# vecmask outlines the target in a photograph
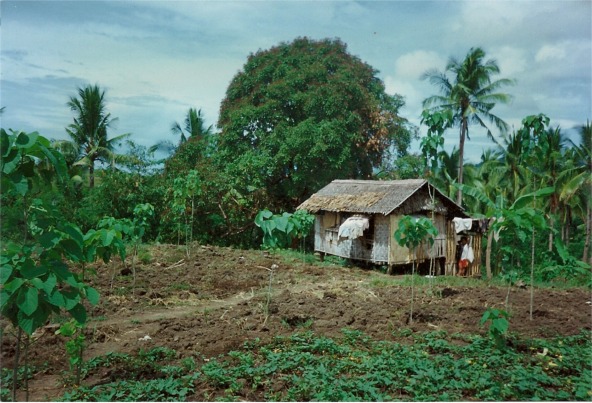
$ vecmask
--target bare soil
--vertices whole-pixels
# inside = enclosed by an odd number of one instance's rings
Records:
[[[91,315],[86,332],[88,347],[85,352],[85,359],[112,352],[128,353],[162,345],[177,350],[180,355],[207,359],[241,347],[245,341],[258,338],[264,341],[276,336],[311,330],[320,335],[338,336],[342,328],[361,330],[375,339],[396,340],[402,328],[416,332],[441,330],[474,334],[486,333],[478,323],[486,307],[504,308],[507,289],[488,285],[477,279],[462,287],[443,284],[439,281],[432,287],[425,286],[416,291],[413,322],[409,322],[411,287],[402,285],[404,276],[390,276],[374,270],[332,265],[309,265],[294,257],[289,261],[269,253],[197,245],[191,248],[189,258],[184,248],[173,245],[159,245],[150,248],[150,264],[136,263],[135,288],[133,277],[129,272],[131,261],[95,265],[96,275],[89,281],[101,294],[100,305],[89,309]],[[510,331],[524,337],[543,338],[575,334],[592,327],[589,291],[581,289],[535,289],[533,320],[529,319],[529,289],[513,287],[509,293]],[[29,364],[40,368],[29,384],[31,401],[52,401],[62,396],[61,374],[68,368],[63,336],[54,335],[59,324],[49,324],[35,333],[29,354]],[[2,367],[12,367],[15,351],[14,331],[3,321],[4,329],[1,348]]]

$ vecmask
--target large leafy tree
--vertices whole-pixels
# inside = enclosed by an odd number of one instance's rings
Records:
[[[463,184],[463,164],[465,139],[469,139],[469,126],[473,123],[485,128],[489,137],[494,137],[484,121],[489,121],[503,132],[507,131],[508,125],[500,118],[491,112],[496,103],[507,103],[511,100],[509,95],[499,91],[502,87],[512,84],[513,80],[505,79],[493,80],[493,76],[500,72],[499,66],[494,59],[485,60],[486,54],[481,48],[471,48],[463,60],[450,59],[444,72],[436,70],[429,70],[422,76],[440,89],[441,95],[434,95],[424,100],[423,106],[434,111],[451,111],[453,116],[453,124],[459,127],[459,155],[457,180],[459,184]],[[462,188],[459,188],[457,195],[457,203],[462,204]]]
[[[67,104],[76,115],[66,130],[78,152],[79,159],[75,164],[88,166],[89,172],[89,186],[94,188],[95,168],[95,161],[113,164],[119,156],[115,153],[115,147],[120,141],[129,136],[129,134],[123,134],[109,139],[107,131],[115,120],[106,110],[105,99],[105,92],[96,85],[90,85],[78,89],[78,97],[71,97]]]
[[[251,54],[243,68],[233,79],[222,103],[218,125],[221,129],[217,157],[224,169],[240,183],[266,189],[276,206],[287,208],[336,178],[369,178],[388,152],[401,156],[405,154],[414,133],[407,121],[399,116],[398,111],[404,103],[402,97],[388,95],[381,80],[376,77],[377,71],[356,57],[349,54],[343,41],[328,39],[317,41],[306,38],[299,38],[290,43],[283,43],[270,49]]]

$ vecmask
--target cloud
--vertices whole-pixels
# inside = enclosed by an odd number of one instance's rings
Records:
[[[444,70],[447,61],[437,53],[433,51],[417,50],[403,55],[398,58],[395,63],[395,74],[398,78],[405,79],[419,79],[424,72],[431,69]]]
[[[518,74],[526,71],[528,67],[528,53],[524,50],[520,48],[509,46],[503,46],[499,48],[492,48],[489,56],[495,60],[500,68],[500,73],[499,77],[494,77],[495,79],[504,78],[511,78]]]
[[[535,56],[535,61],[538,62],[555,61],[563,59],[566,55],[566,51],[565,47],[561,45],[556,44],[554,45],[543,45],[538,51]]]

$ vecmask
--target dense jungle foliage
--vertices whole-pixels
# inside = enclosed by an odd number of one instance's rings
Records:
[[[491,114],[496,102],[506,102],[510,97],[500,91],[513,81],[493,78],[500,72],[479,48],[471,49],[464,60],[451,60],[445,72],[430,71],[424,76],[443,91],[426,100],[422,123],[427,129],[420,154],[409,153],[409,144],[419,131],[398,112],[404,104],[403,96],[387,94],[376,70],[348,52],[341,41],[300,39],[252,54],[228,87],[216,130],[207,125],[201,111],[191,108],[182,124],[173,123],[171,133],[179,142],[166,141],[149,148],[136,144],[133,134],[111,136],[109,130],[113,119],[107,111],[106,94],[97,85],[79,89],[67,104],[74,114],[73,122],[65,128],[72,141],[53,141],[51,146],[64,157],[67,180],[61,183],[42,172],[55,169],[42,154],[29,163],[45,180],[36,182],[25,197],[3,183],[1,219],[3,240],[19,241],[25,231],[30,200],[39,199],[67,222],[75,223],[83,232],[95,227],[105,216],[133,220],[135,207],[145,202],[154,207],[154,215],[148,217],[143,242],[192,242],[252,248],[260,247],[262,234],[253,222],[259,211],[292,212],[298,204],[335,178],[395,179],[426,178],[454,200],[461,194],[463,206],[472,216],[505,219],[511,229],[498,241],[490,240],[491,272],[516,278],[527,274],[534,253],[537,279],[544,281],[555,279],[589,282],[591,209],[590,188],[591,158],[591,127],[588,121],[579,128],[580,142],[568,140],[560,127],[549,127],[549,118],[542,114],[525,117],[521,128],[510,132],[501,117]],[[485,127],[492,138],[491,147],[484,151],[478,163],[463,162],[462,148],[472,123]],[[461,143],[449,153],[443,150],[445,130],[460,130]],[[521,196],[547,189],[528,203],[514,204]],[[489,119],[501,132],[495,137],[485,123]],[[3,135],[3,153],[7,146]]]

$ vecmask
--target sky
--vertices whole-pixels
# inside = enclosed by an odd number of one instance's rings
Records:
[[[493,78],[516,79],[515,85],[503,89],[514,97],[510,105],[498,105],[491,111],[518,130],[522,119],[529,115],[543,113],[550,117],[552,126],[558,126],[575,140],[575,128],[592,119],[592,4],[591,0],[403,1],[106,1],[19,1],[1,0],[0,5],[0,106],[5,107],[0,124],[2,128],[38,132],[49,139],[67,139],[65,127],[72,123],[75,114],[65,105],[80,87],[97,84],[106,91],[106,110],[118,119],[109,132],[110,137],[127,132],[138,145],[150,146],[162,140],[179,141],[169,130],[174,122],[182,123],[189,108],[201,109],[207,125],[216,125],[221,102],[232,79],[243,67],[249,55],[304,36],[313,39],[338,38],[347,44],[348,52],[375,68],[388,93],[403,95],[406,103],[400,114],[419,127],[423,99],[438,93],[438,89],[420,76],[426,71],[434,68],[443,72],[450,57],[462,60],[471,47],[482,47],[488,58],[496,60],[502,72]],[[483,131],[473,126],[465,150],[466,160],[477,162],[483,150],[494,146]],[[458,129],[450,129],[445,136],[445,147],[449,152],[458,142]],[[419,149],[415,140],[411,152]]]

